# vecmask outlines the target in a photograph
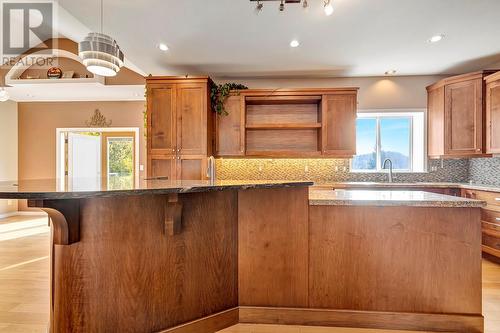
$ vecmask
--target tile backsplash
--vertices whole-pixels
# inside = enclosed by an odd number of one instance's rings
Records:
[[[318,183],[335,182],[379,182],[387,180],[387,173],[358,173],[350,172],[350,159],[230,159],[222,158],[217,160],[217,178],[223,180],[239,180],[244,179],[255,180],[259,179],[266,180],[310,180]],[[430,160],[428,169],[433,170],[426,173],[394,173],[394,182],[469,182],[469,161],[465,159],[453,159],[451,160]]]
[[[500,185],[500,157],[494,157],[492,158],[477,158],[469,160],[469,176],[470,180],[474,183],[492,185]]]

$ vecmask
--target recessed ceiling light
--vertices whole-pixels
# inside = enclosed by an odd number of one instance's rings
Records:
[[[161,44],[158,44],[158,48],[163,51],[168,51],[168,49],[169,49],[167,45],[163,43],[159,43]]]
[[[290,42],[290,46],[293,48],[295,48],[299,46],[300,44],[298,40],[293,40]]]
[[[431,37],[428,41],[428,42],[433,43],[435,43],[441,41],[445,36],[442,34],[437,34],[439,35],[435,35]]]
[[[385,72],[385,75],[395,75],[397,71],[393,69],[391,70],[389,70]]]

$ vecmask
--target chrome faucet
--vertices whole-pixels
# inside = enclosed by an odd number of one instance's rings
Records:
[[[212,156],[211,155],[208,159],[208,163],[207,174],[208,179],[213,182],[216,180],[216,167],[215,158]]]
[[[392,183],[393,181],[393,164],[391,160],[392,159],[385,159],[383,163],[383,169],[386,169],[386,165],[388,161],[390,166],[388,176],[389,183]]]

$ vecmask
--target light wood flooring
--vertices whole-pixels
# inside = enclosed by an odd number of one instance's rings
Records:
[[[48,316],[49,292],[49,230],[46,216],[17,216],[0,220],[0,333],[37,333],[46,332],[46,325]],[[500,265],[484,260],[483,265],[483,313],[485,317],[485,333],[500,333]],[[240,324],[224,330],[219,333],[380,333],[384,332],[395,333],[403,331],[342,328],[318,328],[297,326],[255,325]]]

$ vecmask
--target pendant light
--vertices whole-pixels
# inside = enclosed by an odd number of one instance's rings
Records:
[[[0,90],[0,102],[4,102],[8,100],[9,100],[10,96],[8,92],[6,91],[4,87],[1,87]]]
[[[100,0],[100,33],[92,32],[87,35],[83,41],[79,43],[79,56],[83,61],[83,63],[90,72],[97,75],[110,77],[111,76],[116,76],[117,73],[124,64],[124,55],[115,40],[109,36],[103,33],[103,0]]]

